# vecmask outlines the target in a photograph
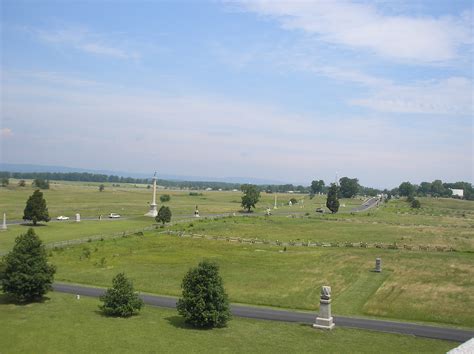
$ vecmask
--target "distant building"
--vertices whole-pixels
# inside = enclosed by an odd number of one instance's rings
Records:
[[[463,198],[464,194],[464,193],[463,189],[452,189],[450,188],[452,192],[452,196],[455,197]]]

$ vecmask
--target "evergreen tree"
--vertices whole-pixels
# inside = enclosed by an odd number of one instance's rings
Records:
[[[209,261],[202,261],[196,268],[190,269],[182,281],[183,297],[178,300],[177,307],[179,313],[184,317],[186,322],[198,327],[208,328],[225,326],[227,322],[231,317],[230,308],[227,295],[224,289],[222,280],[219,274],[219,269],[217,264]]]
[[[47,256],[42,242],[31,227],[26,233],[17,237],[12,251],[4,257],[1,268],[0,281],[4,292],[13,295],[18,301],[28,301],[41,298],[50,288],[53,282],[55,271],[55,266],[47,264]]]
[[[43,198],[43,194],[40,190],[36,190],[29,198],[25,206],[23,220],[29,220],[33,222],[33,225],[36,225],[38,221],[43,221],[48,222],[50,219],[45,199]]]
[[[163,225],[167,222],[170,222],[171,220],[172,214],[170,208],[166,206],[162,206],[159,210],[157,215],[155,218],[156,222],[160,223],[160,221]]]
[[[143,302],[134,290],[132,282],[126,277],[124,273],[119,273],[112,279],[112,288],[107,289],[105,293],[99,299],[104,303],[98,307],[106,314],[110,316],[129,317],[137,313],[143,307]]]
[[[337,213],[339,208],[339,201],[338,196],[339,192],[339,188],[336,184],[332,183],[328,191],[327,198],[326,207],[333,213]]]

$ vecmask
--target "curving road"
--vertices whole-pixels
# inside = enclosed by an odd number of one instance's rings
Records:
[[[365,329],[390,333],[394,333],[411,335],[436,339],[464,342],[474,337],[474,331],[453,328],[439,327],[409,323],[387,321],[339,316],[335,316],[334,320],[337,326]],[[295,322],[309,324],[313,324],[317,313],[301,312],[286,310],[279,310],[268,308],[232,304],[231,308],[233,315],[240,317],[287,322]],[[77,294],[85,296],[98,297],[104,293],[105,289],[101,288],[69,284],[61,283],[55,283],[53,286],[54,291],[73,294]],[[170,308],[176,308],[177,298],[144,294],[139,295],[146,304],[159,307]]]

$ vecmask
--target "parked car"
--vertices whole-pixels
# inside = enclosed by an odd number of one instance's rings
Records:
[[[55,219],[58,220],[69,220],[69,217],[65,216],[61,216],[63,215],[59,216]]]
[[[110,213],[109,216],[109,218],[120,218],[121,216],[119,214],[115,213]]]
[[[317,208],[316,211],[318,213],[324,213],[324,210],[321,208]]]

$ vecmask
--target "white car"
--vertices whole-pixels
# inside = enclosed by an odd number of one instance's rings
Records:
[[[121,216],[119,214],[115,213],[110,213],[109,216],[109,218],[120,218]]]
[[[61,216],[63,215],[59,216],[55,219],[58,220],[69,220],[69,217],[65,216]]]

